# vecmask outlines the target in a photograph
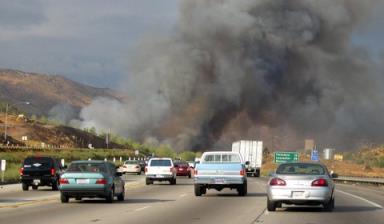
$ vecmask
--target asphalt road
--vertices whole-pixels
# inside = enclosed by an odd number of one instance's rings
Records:
[[[144,176],[127,175],[126,197],[125,201],[109,204],[102,200],[95,199],[82,201],[71,200],[68,204],[59,203],[59,193],[51,191],[47,188],[34,191],[23,192],[19,189],[0,191],[0,223],[106,223],[222,223],[283,223],[302,224],[363,223],[383,223],[384,217],[383,207],[384,203],[384,192],[383,188],[346,185],[337,184],[336,201],[336,209],[332,212],[325,212],[319,207],[299,207],[285,206],[275,212],[266,212],[265,179],[261,178],[248,178],[248,197],[238,197],[236,191],[224,190],[220,192],[211,189],[204,197],[195,197],[193,191],[193,180],[186,178],[178,178],[177,185],[173,186],[166,183],[158,183],[148,186],[144,185]]]

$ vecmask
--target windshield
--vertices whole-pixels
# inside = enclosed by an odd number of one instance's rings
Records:
[[[326,172],[324,168],[321,165],[317,164],[311,164],[300,163],[296,164],[284,164],[280,165],[276,171],[277,174],[285,174],[304,175],[322,175],[326,174]]]
[[[136,161],[126,161],[123,163],[128,164],[137,164],[140,162]]]
[[[241,161],[241,160],[238,154],[207,154],[209,155],[205,155],[205,156],[201,162],[204,163],[240,163]]]
[[[53,162],[51,158],[43,157],[35,157],[33,158],[26,158],[24,162],[24,168],[44,168],[51,168]]]
[[[172,166],[171,161],[169,160],[151,160],[150,166]]]
[[[67,171],[72,172],[106,172],[106,168],[104,164],[100,163],[72,163],[67,170]]]

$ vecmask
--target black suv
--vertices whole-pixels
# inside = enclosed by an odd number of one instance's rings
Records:
[[[27,157],[24,161],[20,170],[20,177],[23,191],[28,191],[30,185],[34,190],[38,189],[38,186],[51,186],[53,190],[58,190],[60,176],[63,171],[63,168],[58,160],[50,157]]]

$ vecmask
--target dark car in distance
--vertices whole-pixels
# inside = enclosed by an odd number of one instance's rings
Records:
[[[36,156],[30,157],[25,158],[20,169],[20,178],[22,185],[23,191],[28,191],[30,186],[32,186],[32,189],[37,190],[39,186],[51,186],[53,190],[58,190],[59,184],[59,180],[64,168],[62,167],[60,162],[56,159],[51,157],[43,157]]]

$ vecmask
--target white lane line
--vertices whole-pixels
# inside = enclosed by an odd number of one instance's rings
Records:
[[[339,190],[336,190],[336,191],[352,197],[359,199],[372,205],[375,207],[382,209],[384,208],[380,205],[376,203],[361,197],[350,193]]]
[[[182,194],[178,196],[181,198],[182,198],[188,195],[186,194]]]
[[[152,206],[144,206],[146,207],[142,207],[134,210],[135,212],[143,210],[148,208]]]

